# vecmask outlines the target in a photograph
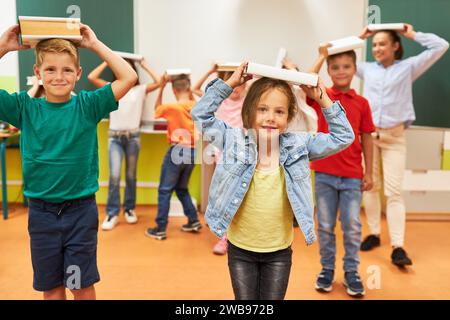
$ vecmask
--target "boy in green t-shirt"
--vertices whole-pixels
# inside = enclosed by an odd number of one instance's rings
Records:
[[[62,39],[49,39],[39,42],[36,48],[36,61],[34,72],[37,78],[42,81],[46,92],[46,98],[31,98],[24,92],[10,94],[0,89],[0,120],[7,121],[21,130],[21,148],[24,188],[24,195],[30,199],[29,216],[29,231],[34,278],[33,286],[36,290],[44,292],[44,299],[66,299],[66,287],[70,289],[76,299],[95,299],[94,283],[100,280],[97,268],[96,256],[97,246],[98,212],[94,194],[98,189],[98,160],[97,123],[109,113],[117,109],[117,102],[136,83],[137,75],[126,61],[115,54],[97,38],[95,34],[88,26],[81,24],[82,40],[79,47],[90,49],[109,65],[117,80],[93,92],[82,91],[76,96],[70,95],[82,72],[79,62],[78,48],[70,41]],[[28,48],[18,43],[19,25],[14,25],[0,36],[0,59],[9,52]]]

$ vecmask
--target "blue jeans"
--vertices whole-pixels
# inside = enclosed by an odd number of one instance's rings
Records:
[[[344,272],[358,271],[359,259],[358,255],[361,241],[361,231],[360,212],[362,192],[361,191],[361,179],[347,178],[316,172],[315,175],[315,194],[317,210],[318,232],[322,268],[335,270],[336,243],[334,230],[337,218],[337,212],[339,208],[341,227],[343,232],[345,253],[344,259]]]
[[[108,216],[115,216],[119,214],[120,210],[120,191],[121,167],[123,158],[125,155],[126,169],[126,182],[124,202],[124,210],[130,210],[135,209],[136,203],[136,179],[137,163],[140,144],[139,134],[135,134],[128,137],[124,135],[109,138],[109,159],[110,173],[108,195],[106,210]]]
[[[165,230],[168,223],[168,217],[170,206],[170,199],[174,190],[183,207],[184,214],[188,217],[189,223],[198,220],[197,211],[192,202],[188,189],[188,185],[189,179],[194,168],[195,149],[177,146],[171,146],[165,156],[163,160],[158,191],[158,211],[156,221],[158,227]]]

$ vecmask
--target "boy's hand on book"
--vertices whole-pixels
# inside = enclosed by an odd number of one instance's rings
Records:
[[[372,189],[373,185],[372,175],[366,173],[363,178],[361,188],[362,191],[370,191]]]
[[[364,40],[374,35],[376,33],[374,32],[369,30],[368,26],[366,26],[362,31],[359,36],[359,38],[363,39]]]
[[[249,62],[243,62],[238,68],[226,82],[227,86],[228,85],[233,89],[243,84],[252,78],[252,76],[245,73],[248,63]]]
[[[416,32],[411,24],[404,23],[405,27],[406,28],[402,31],[400,31],[400,34],[407,38],[411,40],[414,40],[416,35]]]
[[[218,68],[218,64],[217,63],[213,63],[210,70],[209,69],[209,74],[212,74],[217,73]]]
[[[159,78],[161,79],[160,82],[160,88],[163,89],[170,80],[170,79],[167,73],[165,73]]]
[[[83,24],[80,24],[80,32],[82,36],[82,40],[80,44],[80,48],[92,49],[98,42],[99,41],[93,30],[87,25]]]
[[[20,45],[19,40],[20,28],[18,24],[14,25],[9,28],[1,35],[0,40],[0,53],[6,54],[7,52],[27,49],[31,48],[27,45]]]
[[[330,43],[321,43],[318,50],[319,54],[320,57],[327,58],[329,56],[328,52],[328,48],[332,47],[332,44]]]

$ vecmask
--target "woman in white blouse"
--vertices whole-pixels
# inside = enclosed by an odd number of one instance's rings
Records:
[[[383,170],[384,194],[387,200],[387,219],[391,243],[393,250],[391,257],[393,264],[400,266],[412,265],[412,262],[403,248],[404,244],[405,224],[406,219],[404,202],[401,195],[401,188],[405,169],[406,157],[406,148],[404,130],[416,119],[413,105],[412,84],[418,78],[443,56],[449,45],[447,41],[431,33],[416,32],[411,24],[405,24],[405,30],[398,32],[387,30],[372,32],[366,27],[361,33],[360,38],[365,39],[373,36],[372,45],[372,52],[375,62],[360,62],[357,66],[357,75],[364,80],[364,96],[369,100],[376,129],[374,136],[374,188],[370,191],[364,193],[364,203],[370,234],[361,244],[361,250],[368,251],[380,245],[380,220],[381,214],[380,187],[381,177],[378,169],[381,162]],[[403,60],[403,49],[399,34],[406,38],[417,42],[427,49],[418,55]]]

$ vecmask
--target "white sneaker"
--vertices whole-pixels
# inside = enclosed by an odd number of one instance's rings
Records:
[[[102,224],[102,230],[107,231],[111,230],[117,225],[119,221],[118,222],[118,217],[117,215],[115,216],[106,216],[106,217]]]
[[[136,214],[134,210],[130,209],[131,210],[125,210],[125,218],[128,224],[133,224],[137,223],[138,219]]]

